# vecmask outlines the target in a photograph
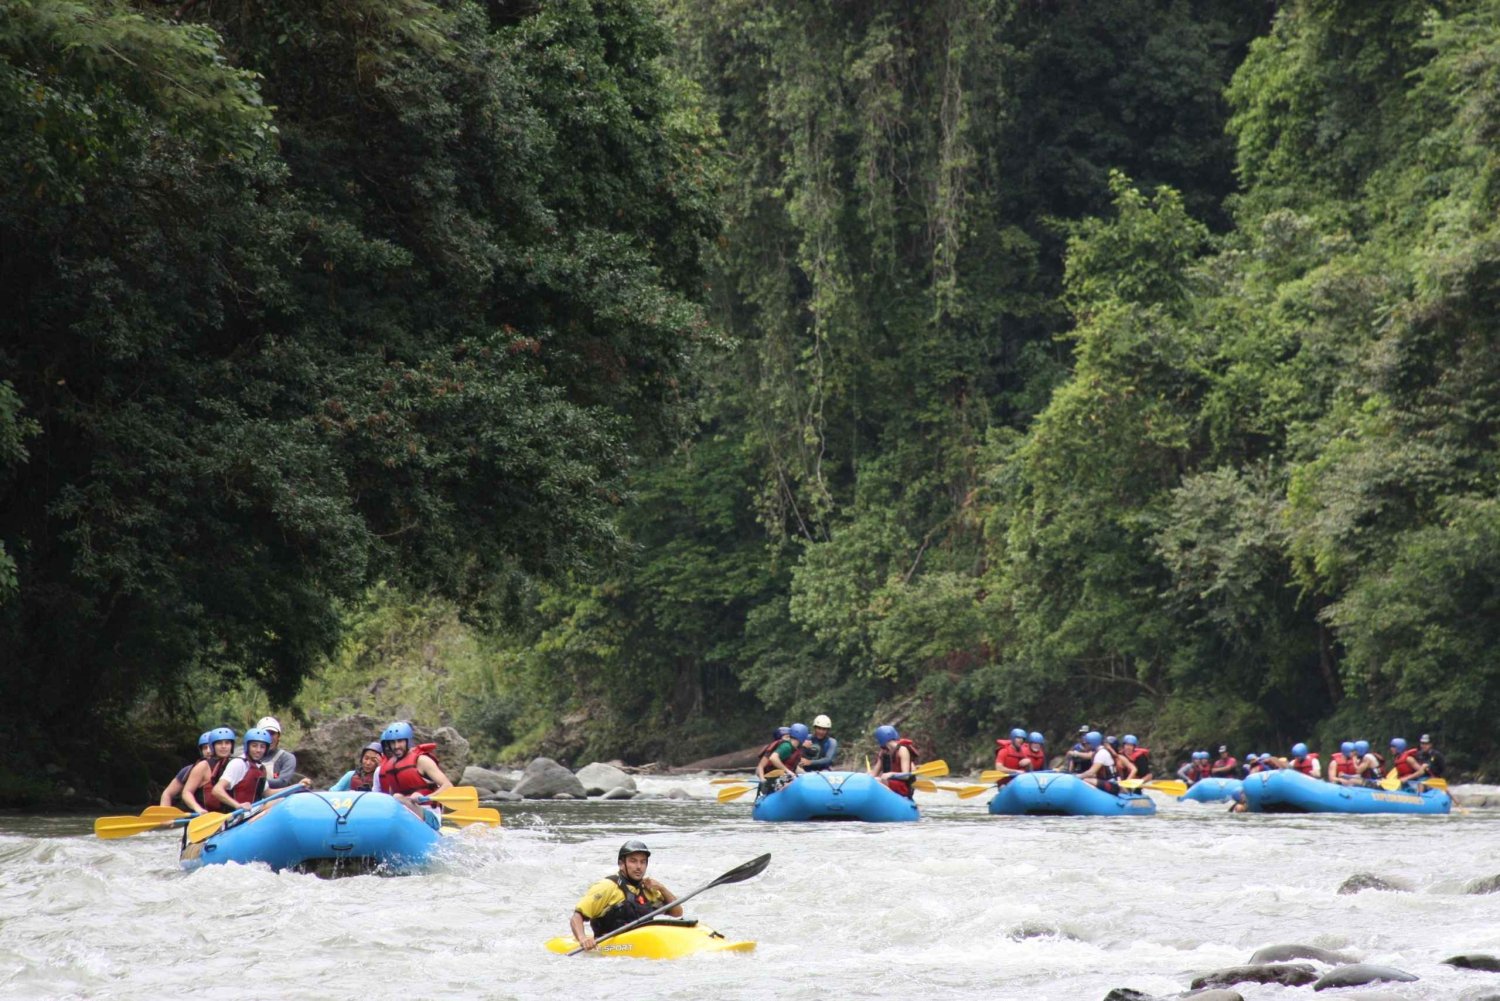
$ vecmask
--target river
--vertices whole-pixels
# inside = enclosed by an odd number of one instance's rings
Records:
[[[1467,881],[1500,873],[1500,812],[1482,809],[1440,817],[1229,816],[1220,807],[1170,802],[1153,818],[991,818],[978,799],[919,793],[925,816],[919,824],[761,824],[750,821],[748,799],[720,806],[706,776],[640,779],[644,790],[685,789],[693,800],[513,803],[499,832],[473,828],[447,841],[436,869],[422,876],[326,879],[235,865],[179,872],[175,836],[155,833],[110,842],[92,838],[90,818],[0,816],[0,999],[235,997],[263,999],[706,999],[982,998],[988,1001],[1095,1001],[1121,985],[1157,995],[1182,991],[1195,973],[1245,962],[1257,947],[1292,941],[1342,950],[1419,975],[1417,983],[1381,985],[1392,997],[1451,998],[1482,984],[1500,990],[1500,974],[1452,969],[1440,961],[1461,951],[1500,954],[1499,895],[1464,894]],[[688,913],[731,936],[759,941],[754,953],[707,955],[663,963],[548,954],[540,942],[564,931],[571,906],[591,881],[610,872],[619,842],[643,837],[654,850],[651,874],[681,894],[766,851],[774,855],[769,869],[752,881],[712,888],[689,903]],[[1241,986],[1249,999],[1358,997],[1360,992]],[[1336,893],[1356,871],[1408,886],[1409,892]]]

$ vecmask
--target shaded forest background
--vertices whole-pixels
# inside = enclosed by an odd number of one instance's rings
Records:
[[[774,724],[826,711],[846,738],[891,720],[956,761],[979,761],[1012,724],[1062,735],[1085,721],[1139,734],[1162,754],[1228,740],[1238,751],[1433,731],[1461,769],[1494,769],[1500,696],[1500,328],[1500,1],[983,0],[822,5],[712,1],[325,0],[293,4],[0,1],[0,726],[26,748],[0,794],[35,797],[41,762],[142,773],[151,747],[183,753],[200,728],[275,708],[301,724],[352,708],[456,723],[496,755],[681,761],[753,742]]]

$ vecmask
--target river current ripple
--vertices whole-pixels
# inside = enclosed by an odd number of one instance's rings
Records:
[[[1446,817],[1229,816],[1220,807],[1160,800],[1156,818],[993,818],[984,813],[985,800],[919,793],[925,816],[919,824],[760,824],[750,821],[748,799],[720,806],[706,776],[643,779],[644,790],[683,788],[694,800],[514,803],[500,832],[471,829],[447,842],[435,871],[412,877],[359,876],[332,880],[234,865],[181,873],[172,834],[151,834],[106,843],[92,838],[87,818],[0,817],[0,999],[142,999],[219,994],[267,999],[470,999],[754,998],[899,999],[911,997],[1094,1001],[1121,985],[1159,996],[1184,990],[1194,974],[1241,963],[1265,944],[1296,942],[1340,950],[1419,975],[1417,983],[1379,985],[1390,996],[1412,999],[1452,998],[1477,985],[1500,989],[1500,974],[1452,969],[1440,961],[1460,952],[1500,953],[1500,895],[1465,894],[1469,880],[1500,874],[1500,812],[1476,809]],[[617,845],[628,837],[644,837],[654,850],[652,874],[681,894],[766,851],[774,854],[769,870],[750,882],[712,888],[688,904],[688,912],[730,936],[758,941],[757,951],[660,962],[555,957],[542,949],[543,938],[564,932],[570,908],[591,881],[612,871]],[[1331,991],[1240,985],[1246,1000],[1359,997],[1361,989]],[[1356,872],[1373,873],[1410,891],[1336,892]]]

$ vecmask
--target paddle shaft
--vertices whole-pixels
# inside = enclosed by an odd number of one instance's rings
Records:
[[[189,843],[201,842],[219,831],[232,819],[245,815],[270,802],[295,793],[305,791],[305,787],[299,784],[282,789],[254,803],[223,815],[221,820],[213,813],[202,814],[189,822],[188,826],[187,839]],[[216,823],[204,823],[216,820]]]
[[[602,942],[636,928],[664,912],[679,906],[688,900],[709,889],[722,884],[741,881],[759,874],[769,863],[771,856],[767,853],[728,872],[714,880],[677,898],[645,915],[595,939],[595,946]],[[570,956],[577,955],[585,950],[580,946],[566,954]]]

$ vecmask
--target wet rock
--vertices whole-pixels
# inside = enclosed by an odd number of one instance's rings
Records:
[[[1007,933],[1007,937],[1014,941],[1019,941],[1035,938],[1052,938],[1078,941],[1078,936],[1058,926],[1028,923],[1024,923],[1012,929]]]
[[[583,796],[578,796],[568,792],[555,793],[551,798],[554,800],[575,800],[588,798]]]
[[[640,800],[661,800],[667,798],[660,793],[652,792],[643,792],[637,794],[633,799]]]
[[[1356,873],[1350,877],[1338,888],[1337,893],[1341,895],[1353,894],[1368,890],[1399,892],[1406,892],[1408,888],[1393,881],[1389,881],[1370,873]]]
[[[1178,998],[1187,999],[1194,1001],[1244,1001],[1243,995],[1233,990],[1216,988],[1202,991],[1195,991],[1177,995]]]
[[[482,794],[478,805],[490,807],[521,801],[522,797],[510,791],[502,790]]]
[[[511,791],[526,799],[550,799],[564,793],[572,797],[582,799],[586,797],[583,786],[570,770],[550,758],[538,757],[529,762],[519,780]]]
[[[684,789],[677,787],[673,787],[667,791],[666,798],[674,800],[681,800],[694,798]]]
[[[1357,957],[1302,944],[1278,944],[1261,948],[1251,956],[1249,962],[1255,964],[1282,962],[1299,959],[1309,959],[1330,965],[1339,965],[1357,962]]]
[[[1117,988],[1112,990],[1104,997],[1103,1001],[1154,1001],[1154,996],[1128,988]]]
[[[1279,984],[1285,986],[1301,986],[1313,983],[1319,977],[1314,967],[1305,963],[1277,963],[1248,965],[1225,968],[1195,978],[1189,986],[1193,989],[1230,987],[1239,983]]]
[[[634,798],[638,795],[634,789],[621,786],[610,789],[603,793],[601,798],[605,800],[626,800]]]
[[[376,739],[391,721],[362,714],[353,714],[324,722],[303,735],[297,746],[288,748],[297,756],[297,771],[311,779],[315,788],[326,788],[355,765],[358,754],[365,745]],[[451,727],[433,728],[413,723],[417,743],[435,743],[437,747],[434,754],[445,773],[451,778],[464,775],[470,755],[470,743]]]
[[[488,792],[509,791],[513,789],[517,780],[508,774],[471,764],[463,772],[458,785],[472,785],[482,793]]]
[[[1462,954],[1443,960],[1444,964],[1459,968],[1493,972],[1500,972],[1500,958],[1482,954]]]
[[[1371,964],[1353,964],[1335,969],[1318,979],[1312,986],[1315,991],[1339,987],[1354,986],[1378,982],[1410,982],[1419,980],[1417,976],[1395,968]]]
[[[1500,891],[1500,875],[1473,880],[1465,888],[1465,894],[1489,894]]]
[[[637,788],[634,779],[622,770],[610,764],[593,762],[578,770],[576,775],[588,796],[600,796],[613,789],[624,788],[633,792]]]

